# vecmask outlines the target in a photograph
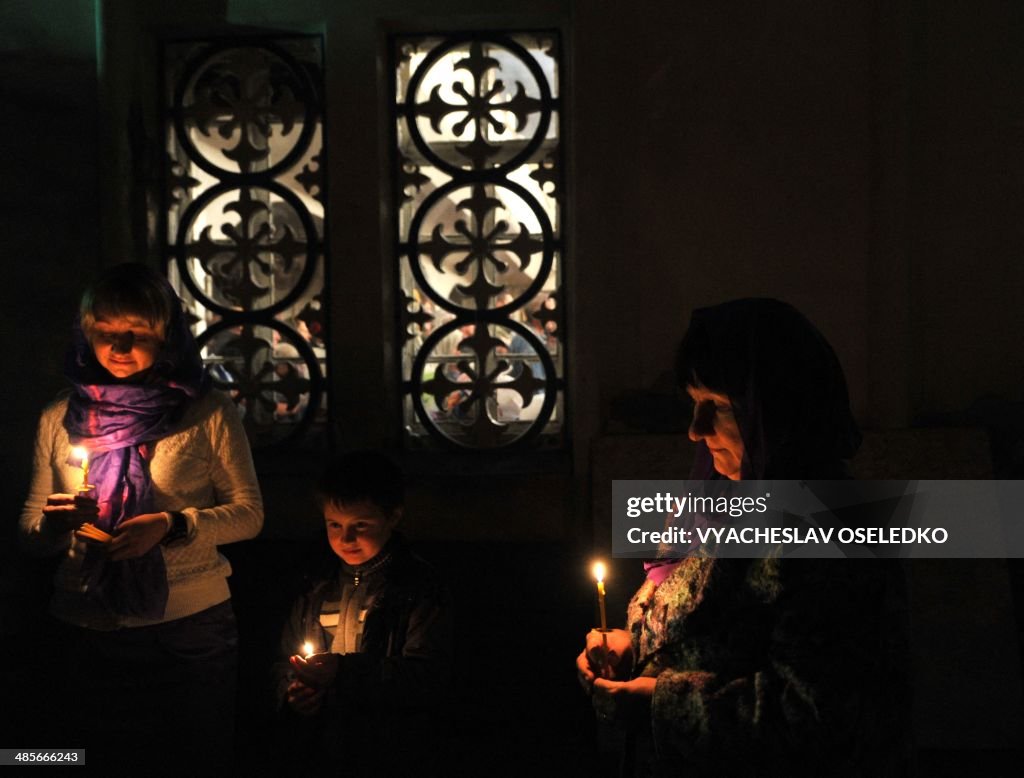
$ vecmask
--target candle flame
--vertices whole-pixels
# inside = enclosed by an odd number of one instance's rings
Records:
[[[606,572],[606,568],[603,562],[598,561],[594,563],[592,570],[595,578],[598,582],[603,582]]]
[[[82,446],[75,446],[72,450],[72,456],[80,461],[80,465],[79,466],[84,468],[88,461],[88,450]]]
[[[303,645],[302,650],[304,657],[309,657],[314,653],[314,649],[313,645],[310,641],[306,641]]]

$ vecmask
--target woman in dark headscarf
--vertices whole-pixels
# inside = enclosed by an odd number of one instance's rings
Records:
[[[851,414],[845,378],[833,350],[816,328],[791,306],[772,299],[743,299],[696,311],[677,354],[677,380],[695,399],[695,414],[689,437],[698,444],[693,478],[708,479],[727,475],[716,471],[706,432],[715,422],[706,414],[714,408],[696,401],[695,395],[714,394],[727,397],[743,440],[745,455],[741,476],[745,479],[824,479],[845,477],[844,461],[854,454],[862,439]]]
[[[899,774],[904,766],[900,716],[906,695],[901,676],[902,635],[886,604],[899,601],[897,572],[882,563],[860,560],[719,559],[698,557],[647,562],[648,578],[629,604],[626,631],[616,630],[607,636],[609,648],[623,658],[608,679],[594,677],[603,660],[601,637],[592,636],[576,662],[582,684],[591,691],[598,717],[628,730],[625,773],[648,774],[801,776]],[[693,479],[832,479],[845,477],[844,460],[856,451],[861,437],[850,412],[846,383],[836,355],[820,333],[791,306],[774,300],[748,298],[696,311],[677,354],[677,378],[695,403],[689,436],[697,445]]]
[[[44,410],[37,435],[32,486],[21,516],[21,539],[29,553],[59,558],[50,610],[58,626],[55,640],[68,651],[54,719],[68,722],[61,734],[69,742],[88,745],[90,762],[103,768],[162,773],[176,764],[191,772],[226,766],[232,750],[237,634],[227,581],[231,568],[216,546],[253,537],[262,525],[262,503],[248,443],[232,400],[211,389],[179,300],[165,279],[139,264],[114,266],[84,292],[64,367],[73,391]],[[76,449],[87,453],[87,470]]]

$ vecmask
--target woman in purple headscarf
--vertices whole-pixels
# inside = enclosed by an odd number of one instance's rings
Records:
[[[877,560],[718,559],[698,556],[685,559],[658,559],[646,564],[648,578],[629,603],[626,629],[607,634],[608,660],[601,639],[593,634],[576,662],[580,681],[591,697],[599,719],[626,730],[624,775],[858,776],[902,774],[907,766],[904,727],[907,698],[902,620],[902,578],[896,566]],[[677,354],[677,379],[694,403],[689,436],[697,445],[693,479],[844,479],[844,461],[857,450],[861,436],[851,415],[845,379],[835,354],[818,330],[790,305],[767,299],[743,299],[696,311]],[[608,661],[615,666],[603,679],[594,674]]]
[[[37,434],[33,480],[21,519],[22,544],[31,554],[60,557],[50,611],[56,622],[56,638],[68,650],[67,681],[57,717],[65,721],[65,742],[88,744],[90,764],[145,764],[148,772],[174,754],[191,769],[229,759],[232,743],[238,636],[226,580],[231,568],[216,546],[253,537],[262,525],[262,502],[245,433],[231,399],[211,389],[179,300],[165,279],[139,264],[113,266],[84,293],[64,368],[73,391],[44,410]],[[85,450],[89,467],[85,472],[80,452]]]

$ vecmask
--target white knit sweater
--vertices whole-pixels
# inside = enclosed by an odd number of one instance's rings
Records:
[[[190,406],[173,432],[156,443],[150,466],[153,490],[153,511],[179,511],[185,514],[190,528],[189,540],[162,547],[167,571],[169,596],[163,622],[182,618],[227,600],[230,595],[226,579],[232,571],[228,562],[217,550],[217,546],[254,537],[263,525],[263,507],[249,446],[237,409],[226,395],[212,390]],[[80,569],[86,546],[69,532],[57,533],[48,526],[41,509],[51,493],[74,493],[82,478],[82,470],[67,464],[71,446],[63,421],[67,405],[66,398],[49,405],[41,416],[36,441],[33,480],[19,523],[24,550],[36,556],[64,555],[56,573],[51,612],[58,619],[88,628],[103,630],[140,626],[157,622],[111,614],[80,592]]]

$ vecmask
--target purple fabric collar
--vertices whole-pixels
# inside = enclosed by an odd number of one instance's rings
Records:
[[[662,583],[673,573],[684,560],[680,559],[657,559],[644,562],[644,568],[647,574],[647,579],[657,585]]]

